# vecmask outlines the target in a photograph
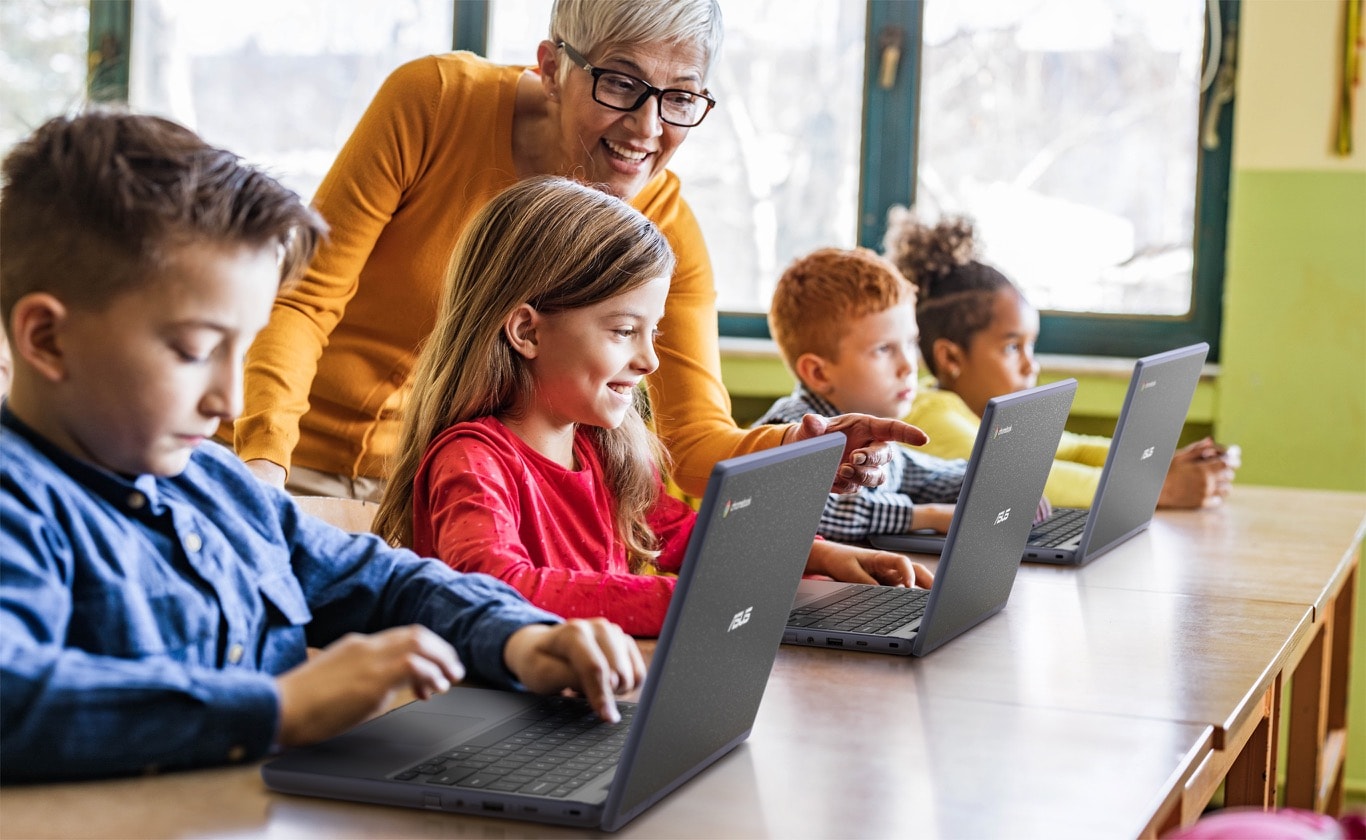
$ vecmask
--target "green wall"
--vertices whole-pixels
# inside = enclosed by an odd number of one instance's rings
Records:
[[[1366,490],[1366,172],[1266,170],[1235,171],[1231,201],[1223,340],[1224,357],[1215,415],[1219,436],[1242,444],[1243,460],[1239,482],[1358,491]],[[1366,573],[1359,572],[1348,729],[1351,734],[1345,783],[1350,803],[1366,805],[1366,616]]]
[[[1219,437],[1242,445],[1244,462],[1237,480],[1254,484],[1366,491],[1366,172],[1295,171],[1235,171],[1231,200],[1222,369],[1218,384],[1215,426]]]

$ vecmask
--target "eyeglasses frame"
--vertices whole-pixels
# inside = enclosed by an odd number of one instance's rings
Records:
[[[573,64],[593,76],[593,88],[592,95],[595,102],[610,109],[622,112],[633,112],[639,109],[650,97],[658,99],[658,113],[661,121],[673,126],[689,128],[698,126],[716,104],[716,100],[707,93],[674,88],[658,88],[643,79],[622,71],[594,66],[581,54],[566,42],[562,40],[556,45],[562,49]],[[623,107],[604,102],[598,98],[597,91],[598,82],[603,75],[608,73],[626,77],[643,85],[645,89],[632,106]],[[700,99],[706,103],[706,107],[696,122],[689,124],[681,124],[665,117],[662,97],[668,93],[679,93]]]

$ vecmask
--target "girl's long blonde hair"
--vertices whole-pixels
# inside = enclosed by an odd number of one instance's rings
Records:
[[[491,201],[473,218],[456,245],[434,328],[420,352],[400,443],[373,528],[393,545],[411,546],[413,531],[413,484],[426,451],[437,436],[454,424],[487,416],[515,412],[532,394],[533,382],[526,360],[511,348],[503,333],[504,320],[524,302],[546,315],[596,304],[662,276],[671,277],[676,261],[667,241],[653,223],[624,202],[598,190],[558,177],[537,177],[521,181]],[[644,394],[637,392],[637,402],[618,429],[590,429],[603,462],[605,477],[617,501],[613,524],[634,571],[648,567],[658,555],[655,536],[644,520],[658,496],[656,473],[665,463],[665,452],[641,415]]]

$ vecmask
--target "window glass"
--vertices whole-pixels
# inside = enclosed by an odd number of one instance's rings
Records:
[[[1034,305],[1049,310],[1176,316],[1189,312],[1191,303],[1198,142],[1197,131],[1204,23],[1203,4],[1182,0],[1111,0],[1102,4],[1069,0],[980,0],[964,3],[935,1],[925,3],[916,202],[923,215],[964,214],[973,218],[984,257],[1021,285]]]
[[[865,3],[822,0],[747,0],[723,4],[725,39],[721,57],[714,67],[708,88],[719,104],[681,145],[669,167],[683,180],[684,194],[702,225],[715,271],[719,308],[731,311],[765,312],[776,278],[791,260],[822,246],[853,246],[856,237],[865,17]],[[533,64],[537,44],[548,35],[549,0],[495,0],[491,8],[488,55],[494,61]]]
[[[3,0],[0,4],[0,104],[0,155],[49,118],[75,110],[84,100],[89,22],[89,0]]]
[[[133,40],[129,98],[132,109],[171,117],[197,130],[207,141],[227,148],[264,167],[306,198],[311,196],[384,78],[404,61],[451,48],[452,0],[235,0],[231,3],[206,3],[199,0],[140,0],[133,4]]]

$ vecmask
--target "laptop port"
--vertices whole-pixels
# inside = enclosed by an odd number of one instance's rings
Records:
[[[482,810],[493,812],[502,812],[506,809],[503,803],[485,801],[481,803]]]
[[[826,638],[826,644],[834,646],[843,646],[843,640],[836,638]]]

